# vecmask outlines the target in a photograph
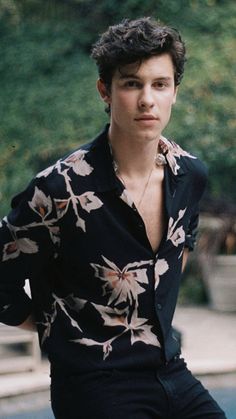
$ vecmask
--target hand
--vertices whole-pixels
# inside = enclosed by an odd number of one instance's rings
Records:
[[[36,326],[35,321],[32,314],[25,320],[25,321],[18,326],[20,328],[25,330],[32,331],[36,332],[37,330]]]

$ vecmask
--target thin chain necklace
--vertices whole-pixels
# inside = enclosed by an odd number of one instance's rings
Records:
[[[166,160],[164,155],[162,153],[158,153],[157,151],[154,161],[154,164],[153,164],[149,174],[143,190],[139,200],[136,206],[139,209],[143,200],[144,197],[150,181],[151,177],[153,171],[155,166],[162,166],[166,164]],[[113,164],[114,170],[116,174],[123,184],[125,188],[126,190],[127,188],[126,184],[123,178],[119,172],[119,166],[115,160],[114,157],[111,143],[109,141],[109,144],[111,155],[113,159]]]
[[[141,208],[140,207],[144,197],[150,181],[152,173],[154,169],[155,165],[153,165],[151,169],[146,182],[142,193],[139,200],[136,205],[137,209]],[[127,188],[127,187],[125,182],[123,178],[120,174],[117,173],[117,175],[120,179],[124,185],[125,187],[126,190]]]

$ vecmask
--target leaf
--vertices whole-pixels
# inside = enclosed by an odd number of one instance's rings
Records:
[[[180,244],[185,242],[185,232],[183,228],[183,226],[177,228],[173,233],[171,237],[169,238],[175,247],[179,246]]]
[[[121,272],[121,271],[116,265],[116,264],[111,261],[104,256],[102,254],[102,258],[107,264],[110,268],[117,272]]]
[[[164,259],[158,259],[155,265],[155,290],[156,290],[159,284],[160,278],[160,276],[164,274],[168,271],[169,267],[169,266],[166,260]]]
[[[149,265],[153,265],[153,260],[151,260],[153,259],[149,260],[137,262],[130,263],[126,265],[123,269],[123,270],[127,271],[131,269],[141,267],[139,266]]]
[[[132,208],[133,208],[134,202],[131,197],[127,190],[125,189],[124,189],[121,195],[120,196],[120,197],[126,204]]]
[[[91,264],[95,271],[95,276],[105,282],[105,284],[103,287],[103,295],[111,293],[108,303],[109,304],[116,300],[116,305],[122,302],[129,300],[131,304],[132,296],[136,301],[138,294],[142,293],[146,290],[142,287],[140,287],[139,283],[148,284],[147,269],[137,269],[129,270],[127,269],[149,264],[153,264],[152,260],[131,263],[125,266],[122,271],[112,262],[107,259],[106,257],[102,256],[103,259],[107,264],[110,268],[96,264]]]
[[[65,162],[68,166],[72,167],[73,170],[77,175],[84,176],[90,175],[93,170],[94,170],[92,166],[88,164],[84,158],[87,151],[83,150],[77,150],[77,151],[70,155],[65,161]]]
[[[57,297],[56,294],[53,293],[53,297],[55,298],[55,302],[58,304],[61,309],[65,314],[70,321],[71,325],[76,328],[81,332],[82,332],[82,330],[79,325],[78,322],[73,319],[69,314],[66,309],[65,305],[66,303],[64,299],[62,298]]]
[[[89,213],[93,210],[95,210],[99,208],[103,205],[102,201],[96,196],[95,197],[95,193],[93,192],[88,191],[77,197],[77,198],[79,201],[82,208]]]
[[[51,166],[45,169],[37,174],[36,178],[45,177],[46,177],[53,172],[53,171],[55,167],[54,165]]]
[[[127,323],[127,321],[128,309],[118,310],[120,309],[113,308],[106,306],[99,305],[94,303],[91,304],[96,308],[96,309],[99,313],[104,321],[104,326],[111,326],[109,327],[119,326],[126,327]]]
[[[44,219],[51,213],[52,209],[52,203],[50,197],[45,195],[43,191],[41,191],[36,185],[32,201],[29,201],[29,205],[33,210],[35,212],[43,219]]]
[[[9,259],[13,259],[19,256],[20,252],[19,248],[18,247],[16,242],[14,241],[7,243],[4,245],[3,252],[3,256],[2,258],[3,262],[9,260]]]
[[[185,213],[187,208],[181,210],[179,210],[178,217],[179,217],[178,220],[182,219]]]
[[[131,344],[133,344],[139,341],[141,341],[145,343],[145,344],[149,344],[160,347],[160,343],[157,338],[157,337],[151,330],[152,325],[147,325],[148,319],[138,317],[137,309],[135,309],[132,316],[131,321],[128,327],[131,331]]]
[[[38,251],[38,247],[37,243],[31,240],[31,239],[26,238],[22,238],[17,240],[17,244],[19,248],[19,250],[23,253],[31,254],[39,252]]]
[[[69,204],[71,200],[71,198],[67,199],[56,199],[54,200],[57,213],[58,219],[62,218],[66,213],[68,210]]]

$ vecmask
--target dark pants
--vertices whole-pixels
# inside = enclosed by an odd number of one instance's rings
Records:
[[[65,378],[52,378],[51,394],[52,398],[52,406],[56,419],[188,419],[221,419],[226,418],[223,412],[207,391],[186,367],[184,360],[178,358],[157,370],[139,370],[135,371],[125,370],[98,371]]]

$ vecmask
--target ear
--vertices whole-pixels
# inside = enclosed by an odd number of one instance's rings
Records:
[[[98,79],[97,82],[97,89],[102,99],[105,103],[110,104],[111,102],[111,98],[109,92],[108,92],[106,87],[104,83],[101,79]]]
[[[176,85],[174,94],[172,104],[173,105],[176,103],[178,90],[178,85],[177,87]]]

